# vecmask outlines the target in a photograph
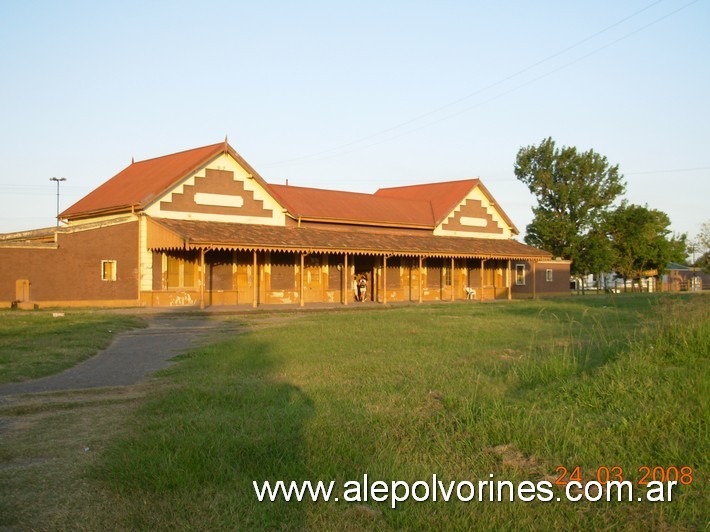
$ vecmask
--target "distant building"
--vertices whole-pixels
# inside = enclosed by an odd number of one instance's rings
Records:
[[[701,291],[705,288],[710,288],[710,275],[704,273],[701,269],[675,263],[669,263],[663,276],[663,291]]]
[[[471,299],[485,300],[569,293],[569,261],[553,260],[548,253],[512,240],[518,230],[479,179],[380,189],[375,194],[368,194],[269,184],[226,142],[134,163],[59,214],[65,226],[0,235],[0,304],[64,306],[191,306],[329,302],[352,303],[355,299],[354,281],[365,278],[368,285],[366,300],[381,302]]]

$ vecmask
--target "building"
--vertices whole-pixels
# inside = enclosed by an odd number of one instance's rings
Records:
[[[662,289],[665,291],[691,291],[695,292],[700,291],[710,286],[710,275],[704,272],[699,268],[676,263],[668,263],[662,279]]]
[[[368,284],[367,300],[381,302],[471,299],[485,300],[569,293],[569,261],[554,261],[548,253],[512,240],[518,230],[479,179],[381,189],[368,194],[269,184],[226,142],[133,163],[60,214],[61,227],[0,235],[0,304],[7,306],[189,306],[332,303],[350,304],[355,300],[354,281],[365,278]]]

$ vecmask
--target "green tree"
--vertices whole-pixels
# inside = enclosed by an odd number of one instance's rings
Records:
[[[584,238],[580,239],[580,247],[577,261],[578,265],[578,271],[584,275],[591,273],[597,274],[598,283],[600,283],[602,278],[602,274],[611,270],[614,262],[614,255],[609,238],[602,228],[595,228],[588,233]],[[603,288],[598,284],[597,289]],[[584,284],[582,284],[582,290],[584,291]]]
[[[690,248],[693,253],[693,257],[694,261],[693,266],[697,268],[701,268],[705,273],[710,273],[710,221],[706,221],[701,225],[701,229],[692,242]]]
[[[671,236],[670,219],[664,212],[643,206],[624,203],[607,216],[606,225],[613,253],[613,268],[625,278],[635,279],[653,275],[659,275],[666,267],[669,262],[684,262],[687,255],[687,238],[685,234]]]
[[[703,223],[701,227],[700,231],[696,237],[696,241],[697,245],[701,247],[703,251],[710,251],[710,220]]]
[[[533,208],[534,219],[526,228],[526,243],[539,247],[553,254],[572,261],[572,274],[588,274],[609,268],[611,255],[601,228],[604,217],[615,201],[625,190],[625,184],[618,170],[618,165],[611,166],[605,157],[593,151],[580,152],[574,147],[557,147],[551,138],[547,138],[538,145],[519,149],[515,165],[515,174],[518,180],[526,184],[537,200],[537,206]]]
[[[705,273],[710,273],[710,251],[707,251],[698,258],[693,265],[694,267],[699,268]]]

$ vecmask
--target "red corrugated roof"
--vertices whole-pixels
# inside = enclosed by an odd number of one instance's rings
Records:
[[[382,188],[375,192],[375,196],[416,200],[422,200],[430,202],[435,222],[435,225],[441,222],[454,208],[460,204],[470,191],[479,184],[478,178],[465,180],[442,182],[398,187]]]
[[[463,200],[474,188],[479,188],[484,195],[500,214],[516,235],[520,232],[479,179],[475,178],[464,180],[386,188],[382,188],[375,192],[375,196],[424,200],[431,202],[433,212],[436,225],[440,224]]]
[[[444,220],[451,212],[475,187],[479,187],[493,203],[492,197],[478,179],[474,179],[379,189],[375,194],[368,194],[300,187],[267,184],[254,170],[226,141],[220,143],[133,163],[60,214],[61,218],[69,220],[120,212],[143,209],[182,180],[198,170],[222,153],[228,153],[248,172],[295,218],[347,223],[425,227],[433,228]],[[497,207],[510,226],[517,232],[512,223],[501,209]]]
[[[181,179],[198,169],[216,156],[230,149],[226,143],[220,143],[143,161],[133,163],[60,214],[60,217],[69,219],[89,214],[125,209],[129,209],[134,206],[141,208]]]
[[[270,184],[269,186],[275,197],[294,217],[304,219],[373,224],[381,224],[434,227],[434,222],[430,203],[424,200],[381,197],[369,194]]]

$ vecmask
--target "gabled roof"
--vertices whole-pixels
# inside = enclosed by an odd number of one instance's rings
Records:
[[[121,212],[144,208],[153,200],[159,197],[174,185],[223,153],[229,153],[248,172],[263,184],[263,180],[226,141],[224,142],[138,162],[133,163],[61,213],[59,218],[72,219]]]
[[[490,202],[495,205],[494,199],[478,179],[473,179],[380,189],[374,194],[368,194],[301,187],[267,184],[258,174],[228,143],[226,138],[224,142],[137,162],[136,161],[60,214],[60,218],[70,220],[143,210],[189,176],[200,170],[222,154],[228,154],[252,177],[295,219],[354,224],[425,228],[434,229],[476,188],[480,189]],[[500,207],[496,205],[497,210],[514,232],[518,231]]]
[[[463,200],[470,191],[478,185],[479,179],[470,179],[468,180],[454,181],[398,187],[382,188],[375,192],[375,196],[425,201],[430,203],[436,226]]]
[[[473,189],[479,188],[489,201],[497,210],[515,234],[520,232],[479,179],[472,179],[397,187],[381,188],[375,192],[375,196],[416,200],[425,200],[431,203],[435,226],[443,222]]]
[[[370,194],[271,184],[269,186],[275,198],[294,217],[306,220],[335,221],[342,223],[413,226],[431,228],[435,226],[430,201],[418,199],[406,199],[383,197]]]

